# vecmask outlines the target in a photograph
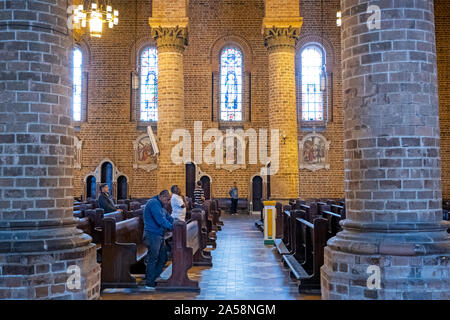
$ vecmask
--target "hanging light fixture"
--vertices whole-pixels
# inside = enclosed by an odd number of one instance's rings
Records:
[[[118,24],[119,18],[119,10],[113,10],[111,5],[110,0],[83,0],[74,10],[74,17],[73,19],[75,28],[81,29],[86,28],[89,22],[89,30],[91,37],[96,37],[100,38],[102,36],[103,28],[103,24],[107,23],[109,28],[113,28],[114,26]]]

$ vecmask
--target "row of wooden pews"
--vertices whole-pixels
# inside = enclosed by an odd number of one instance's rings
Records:
[[[336,235],[341,229],[339,222],[345,218],[345,208],[340,201],[332,200],[325,200],[314,202],[309,202],[298,199],[290,201],[290,205],[281,206],[281,203],[277,203],[277,238],[275,242],[276,247],[283,260],[284,265],[289,268],[291,277],[298,281],[299,288],[299,292],[304,293],[320,293],[320,269],[324,261],[324,248],[328,240]]]
[[[144,230],[143,213],[148,198],[141,199],[134,199],[120,200],[116,207],[122,209],[122,212],[118,211],[104,214],[103,209],[97,208],[95,201],[83,202],[75,202],[73,207],[77,209],[78,228],[91,235],[93,243],[97,245],[99,260],[101,264],[101,288],[128,288],[137,287],[136,274],[145,275],[145,260],[147,253],[147,248],[144,237]],[[161,276],[161,280],[157,282],[157,287],[166,290],[199,290],[198,282],[190,280],[188,276],[188,271],[193,265],[212,266],[211,252],[204,250],[209,246],[216,247],[216,232],[221,230],[223,223],[220,219],[217,200],[207,200],[202,208],[193,209],[191,199],[187,198],[187,207],[186,222],[178,221],[174,223],[174,230],[166,239],[172,246],[172,257],[170,263]]]

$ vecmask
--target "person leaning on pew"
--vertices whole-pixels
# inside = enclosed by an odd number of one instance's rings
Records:
[[[167,248],[165,242],[164,235],[166,230],[172,231],[174,219],[170,215],[164,207],[170,202],[171,196],[168,190],[163,190],[160,194],[150,198],[145,207],[144,214],[144,226],[145,238],[148,249],[147,259],[146,282],[146,289],[155,290],[155,280],[160,276],[167,261]]]
[[[113,201],[109,193],[109,186],[105,183],[100,184],[100,189],[101,193],[98,199],[98,203],[99,207],[103,209],[105,214],[117,211],[122,212],[122,210],[120,209],[116,209]]]

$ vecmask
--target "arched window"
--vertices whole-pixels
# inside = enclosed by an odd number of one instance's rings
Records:
[[[91,198],[92,199],[96,199],[96,178],[93,176],[89,176],[86,181],[86,197],[87,199]]]
[[[156,47],[147,47],[142,51],[140,59],[140,121],[158,121],[158,55]]]
[[[242,52],[237,47],[227,47],[222,50],[220,57],[220,117],[221,121],[242,121],[242,106],[243,60]]]
[[[108,185],[110,192],[111,195],[114,194],[113,185],[113,167],[111,163],[109,162],[105,162],[102,164],[101,171],[101,183],[105,183]]]
[[[320,121],[324,120],[324,96],[325,98],[324,89],[325,79],[322,78],[325,62],[325,56],[323,50],[318,45],[312,44],[306,46],[301,52],[301,117],[302,121]]]
[[[79,48],[75,48],[73,52],[73,121],[81,121],[82,101],[82,80],[83,82],[82,76],[83,56],[82,52]]]

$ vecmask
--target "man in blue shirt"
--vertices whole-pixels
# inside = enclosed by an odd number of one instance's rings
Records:
[[[231,214],[237,214],[238,195],[238,191],[237,184],[235,181],[234,184],[232,188],[230,189],[229,194],[231,198]]]
[[[146,204],[144,212],[144,231],[148,249],[147,260],[146,283],[146,288],[154,290],[155,286],[155,279],[160,276],[167,261],[167,250],[164,239],[164,235],[166,230],[172,231],[174,219],[170,215],[164,207],[170,202],[171,198],[169,191],[163,190],[160,194],[153,197]]]

